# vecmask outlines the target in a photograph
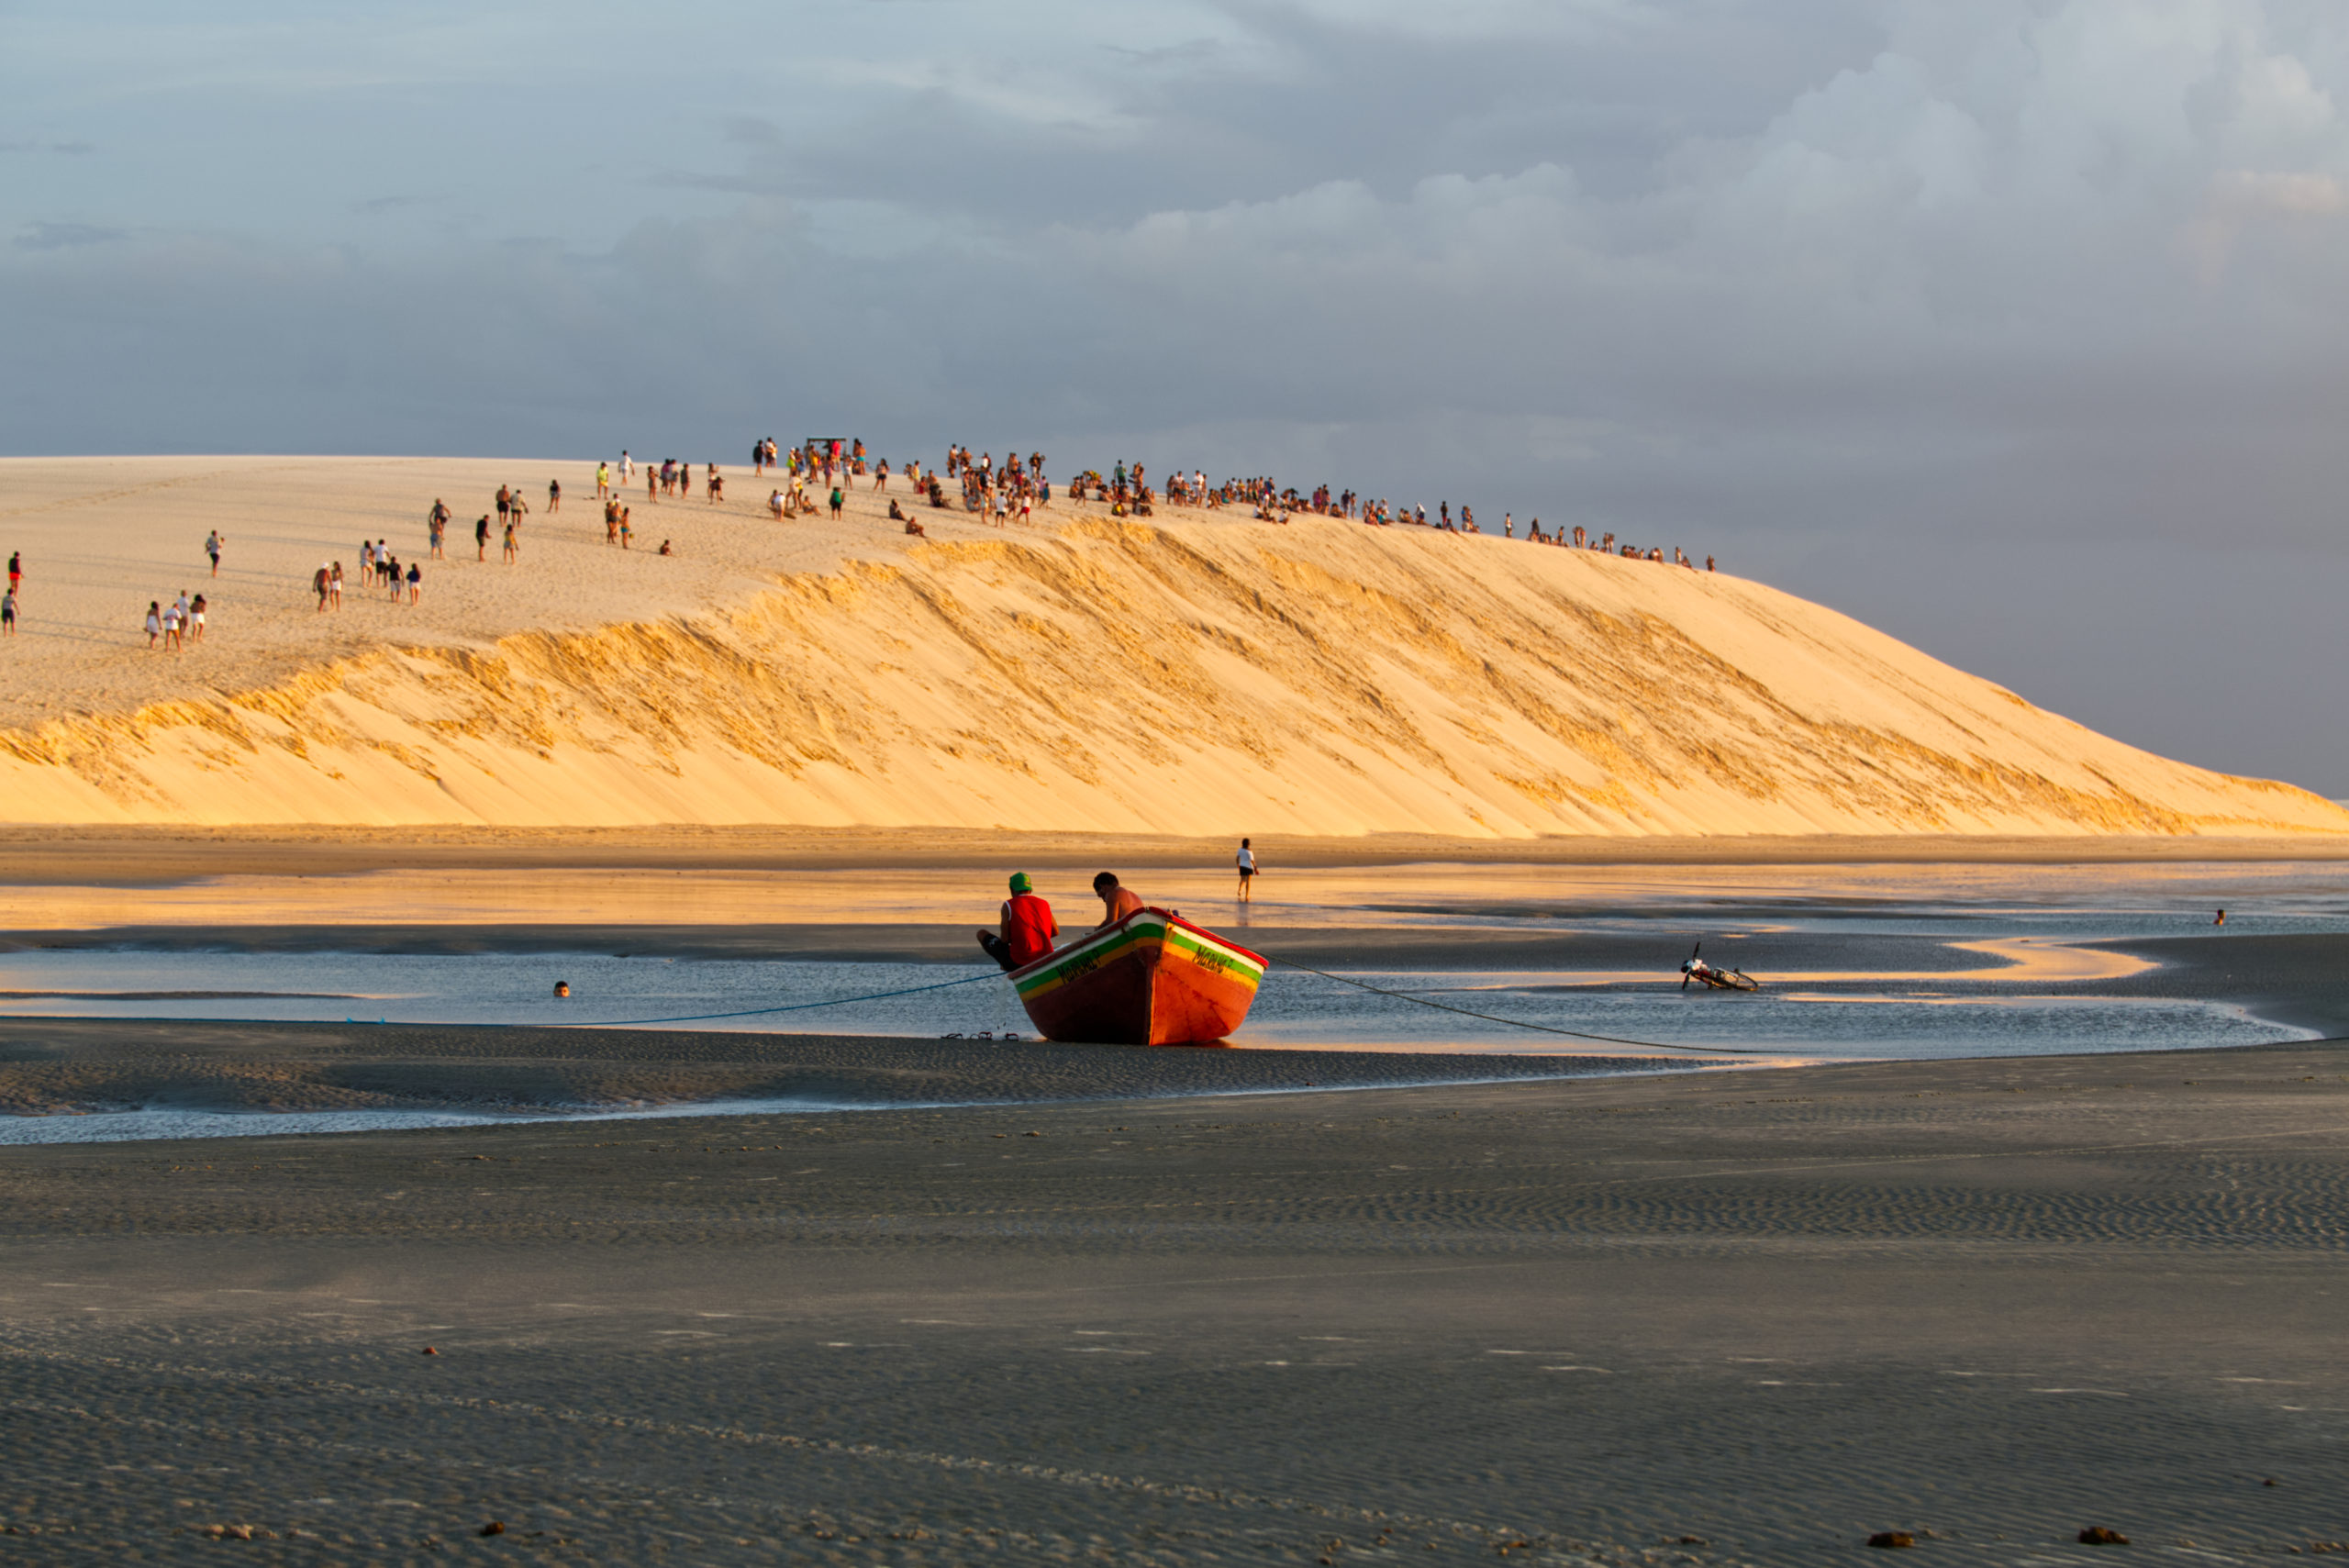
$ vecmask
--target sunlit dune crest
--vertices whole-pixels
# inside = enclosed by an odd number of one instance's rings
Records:
[[[859,490],[843,522],[774,521],[747,471],[721,506],[638,505],[640,539],[679,535],[681,562],[606,547],[588,464],[188,460],[203,482],[44,504],[6,520],[101,539],[130,579],[151,533],[180,561],[217,517],[237,517],[245,538],[311,528],[416,537],[436,489],[557,472],[571,493],[564,514],[530,518],[527,570],[473,562],[467,526],[483,495],[456,497],[460,560],[433,564],[416,611],[344,610],[330,643],[302,587],[322,545],[274,537],[284,581],[251,574],[223,596],[205,658],[92,656],[91,695],[50,690],[30,708],[61,716],[0,735],[0,819],[40,823],[918,826],[1198,834],[1415,832],[1498,839],[1586,834],[2275,834],[2349,832],[2349,811],[2297,788],[2174,763],[2099,735],[1821,606],[1738,577],[1499,539],[1301,517],[1286,527],[1164,507],[1144,521],[1059,502],[1032,527],[998,530],[922,507],[931,538],[908,539],[881,517],[888,497]],[[290,466],[313,492],[361,502],[311,524],[282,478]],[[138,505],[138,531],[106,532],[106,507]],[[149,576],[161,595],[201,574],[174,565]],[[232,562],[268,559],[229,529]],[[139,696],[148,668],[170,670],[155,698]]]

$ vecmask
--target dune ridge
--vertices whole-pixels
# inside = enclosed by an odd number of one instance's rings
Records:
[[[2108,739],[1830,610],[1749,581],[1581,552],[1308,517],[1285,528],[1197,515],[1130,522],[1082,513],[1048,529],[976,530],[800,573],[721,602],[581,630],[523,630],[473,645],[396,647],[333,659],[252,689],[66,717],[0,735],[0,817],[19,823],[603,826],[762,823],[1203,834],[1416,832],[1454,836],[1838,834],[2270,835],[2349,832],[2349,812],[2304,790],[2176,763]]]

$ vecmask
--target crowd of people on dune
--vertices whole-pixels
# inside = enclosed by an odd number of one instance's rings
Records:
[[[1455,520],[1448,500],[1441,503],[1432,520],[1424,506],[1397,507],[1385,499],[1373,500],[1323,484],[1308,493],[1280,487],[1271,477],[1234,479],[1211,486],[1202,470],[1186,476],[1178,472],[1166,483],[1164,498],[1168,504],[1207,509],[1247,507],[1257,520],[1286,524],[1297,514],[1347,518],[1373,526],[1419,526],[1463,535],[1483,534],[1472,507],[1464,503]],[[1619,546],[1612,532],[1594,535],[1581,526],[1544,531],[1538,517],[1529,521],[1524,536],[1527,542],[1608,553],[1628,559],[1666,562],[1664,547]],[[1122,504],[1140,515],[1149,515],[1154,495],[1139,463],[1130,473],[1121,462],[1099,498]],[[1674,545],[1669,562],[1697,570],[1696,559]],[[1503,538],[1518,538],[1513,517],[1504,514]],[[1717,571],[1713,556],[1705,557],[1704,571]]]
[[[752,444],[753,476],[775,476],[765,506],[776,521],[808,516],[844,517],[850,493],[863,480],[874,493],[887,493],[894,476],[905,486],[906,501],[891,495],[886,517],[908,536],[928,537],[927,526],[911,507],[952,513],[999,528],[1029,523],[1054,499],[1041,451],[996,458],[952,442],[941,465],[927,470],[915,459],[897,467],[871,454],[863,439],[815,438],[789,449],[766,437]],[[1263,476],[1210,483],[1204,471],[1176,472],[1154,486],[1144,464],[1119,460],[1108,473],[1084,470],[1064,486],[1068,499],[1106,506],[1114,517],[1150,517],[1162,506],[1220,512],[1241,510],[1253,520],[1284,525],[1298,515],[1341,518],[1376,527],[1414,526],[1458,535],[1484,534],[1471,506],[1403,506],[1321,484],[1306,493]],[[672,459],[639,465],[624,449],[616,461],[598,461],[594,476],[607,546],[631,550],[636,538],[629,495],[641,470],[647,505],[695,498],[695,464]],[[1678,547],[1636,546],[1578,526],[1549,529],[1534,517],[1521,536],[1529,542],[1699,570],[1698,561]],[[528,505],[519,487],[505,484],[473,527],[477,561],[484,563],[494,537],[506,564],[519,562]],[[384,539],[360,543],[358,580],[399,605],[420,604],[423,564],[401,562]],[[175,651],[203,639],[209,605],[206,595],[182,592],[173,602],[150,601],[144,623],[150,647]],[[341,609],[347,584],[343,562],[328,560],[315,569],[310,584],[320,614]],[[22,556],[11,554],[6,594],[0,601],[0,635],[16,635],[21,600]],[[443,561],[451,510],[437,497],[427,516],[428,560]],[[702,466],[699,498],[711,506],[724,502],[724,475],[712,462]],[[217,579],[225,538],[214,529],[203,546]],[[560,479],[548,482],[546,513],[560,514],[562,494]],[[1520,538],[1513,517],[1504,514],[1502,538]],[[674,554],[672,539],[663,539],[656,553]],[[1700,570],[1718,569],[1709,554]]]

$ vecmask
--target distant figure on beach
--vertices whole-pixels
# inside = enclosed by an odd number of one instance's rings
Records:
[[[484,515],[477,522],[475,530],[477,548],[477,561],[485,562],[486,543],[490,534],[490,524],[488,515]]]
[[[837,519],[841,517],[844,505],[844,494],[839,486],[835,485],[829,493],[829,511],[833,518]]]
[[[518,548],[515,523],[509,518],[503,528],[502,561],[510,564],[518,559]]]
[[[224,539],[216,529],[208,532],[205,546],[205,550],[210,562],[211,575],[217,579]]]
[[[206,622],[207,600],[206,595],[199,594],[194,599],[190,606],[189,620],[192,639],[198,642],[203,641]]]
[[[7,573],[7,590],[12,595],[17,594],[20,587],[22,576],[21,552],[12,552],[8,562]]]
[[[1092,884],[1095,893],[1102,899],[1105,908],[1105,917],[1097,929],[1105,929],[1144,908],[1141,900],[1130,891],[1121,886],[1117,874],[1106,871],[1097,874]]]
[[[1048,903],[1034,892],[1030,875],[1020,872],[1009,877],[1010,896],[1002,904],[999,914],[999,932],[977,931],[978,943],[1007,973],[1051,952],[1060,930]]]
[[[598,499],[608,499],[612,490],[610,467],[607,462],[599,462],[596,471],[596,494]]]
[[[1238,874],[1238,900],[1243,903],[1252,902],[1252,883],[1259,870],[1252,847],[1250,839],[1244,837],[1235,857]]]
[[[312,586],[317,597],[317,611],[322,614],[328,607],[329,589],[329,567],[324,562],[314,574]]]
[[[551,479],[549,485],[549,511],[551,515],[559,511],[562,493],[559,480]]]
[[[451,515],[442,501],[438,497],[428,516],[429,557],[436,560],[444,559],[443,545],[446,529]]]
[[[412,606],[418,603],[420,590],[421,572],[419,563],[410,562],[406,573],[407,603]]]
[[[669,539],[664,539],[659,548],[658,554],[665,557],[673,554],[672,545]]]
[[[150,639],[150,650],[156,647],[161,634],[161,617],[160,601],[151,601],[144,620],[145,630]]]
[[[328,584],[328,588],[331,607],[338,612],[340,608],[344,584],[344,569],[339,561],[331,563]]]
[[[2226,922],[2226,911],[2220,907],[2217,911],[2213,925],[2222,927]]]
[[[17,635],[17,602],[16,591],[10,587],[0,600],[0,635],[12,636]]]

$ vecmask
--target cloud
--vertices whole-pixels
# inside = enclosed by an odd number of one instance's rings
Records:
[[[128,239],[128,232],[125,229],[78,223],[40,222],[30,225],[19,232],[14,242],[18,249],[29,250],[47,250],[115,243]]]
[[[720,124],[725,139],[733,144],[758,147],[779,147],[785,141],[781,129],[770,119],[744,114],[732,114],[722,117]]]

